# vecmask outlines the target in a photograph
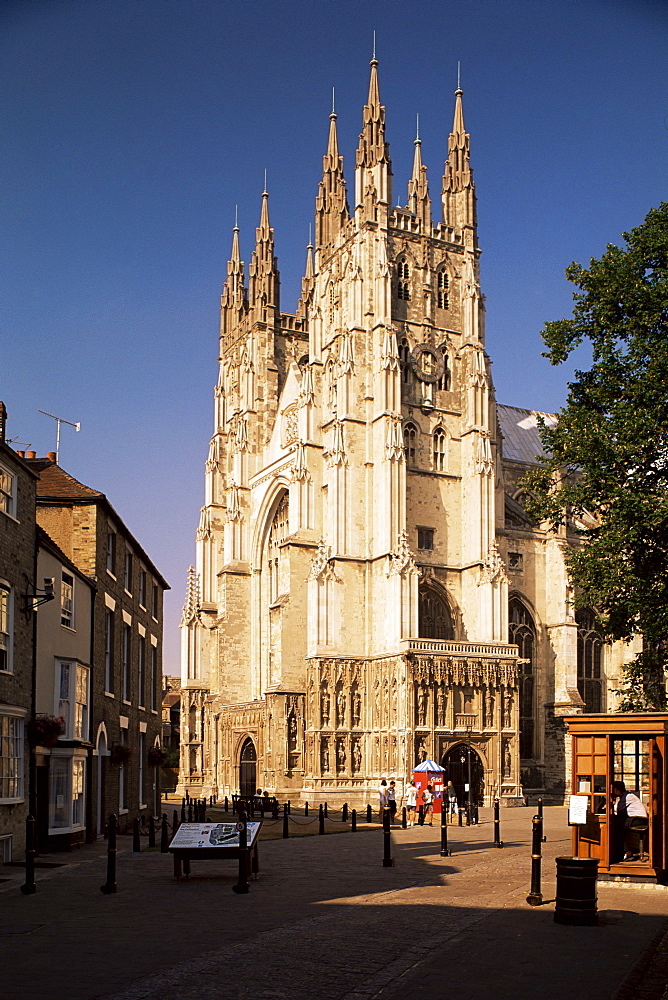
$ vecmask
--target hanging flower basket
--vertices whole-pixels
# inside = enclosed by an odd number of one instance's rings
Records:
[[[159,746],[154,746],[148,749],[148,764],[155,767],[162,766],[165,764],[167,757],[167,753],[165,749]]]
[[[31,746],[38,746],[53,747],[57,742],[59,737],[65,733],[65,718],[45,714],[36,716],[27,722],[26,727],[26,734],[28,742]]]
[[[119,765],[129,763],[132,757],[134,750],[132,747],[124,744],[114,744],[111,749],[110,758],[111,765]]]

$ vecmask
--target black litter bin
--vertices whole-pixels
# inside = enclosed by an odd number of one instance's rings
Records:
[[[556,857],[557,873],[556,904],[553,921],[563,924],[576,925],[595,925],[597,921],[597,881],[599,860],[594,858]]]

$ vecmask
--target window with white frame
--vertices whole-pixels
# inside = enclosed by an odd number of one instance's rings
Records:
[[[73,575],[63,570],[61,577],[61,625],[74,629],[74,579]]]
[[[105,614],[105,691],[108,693],[114,693],[114,665],[113,661],[114,655],[114,613],[111,609],[106,609]]]
[[[123,687],[122,696],[123,700],[129,702],[131,699],[131,626],[124,622],[122,636],[122,667]]]
[[[106,569],[115,577],[116,569],[116,544],[117,536],[115,531],[110,526],[107,533]]]
[[[157,649],[156,645],[151,644],[150,651],[150,707],[151,711],[157,711],[157,677],[158,673],[157,666],[158,662]]]
[[[132,593],[133,583],[133,557],[131,552],[127,551],[126,550],[124,564],[124,587],[127,592]]]
[[[15,518],[17,506],[16,501],[16,486],[17,480],[15,475],[4,466],[0,466],[0,510]]]
[[[146,649],[146,642],[145,637],[140,635],[138,642],[138,705],[142,708],[145,704],[145,683]]]
[[[13,650],[13,590],[5,581],[0,581],[0,672],[12,672]]]
[[[87,740],[88,736],[89,698],[89,671],[87,667],[72,661],[58,661],[57,665],[58,673],[58,696],[56,710],[56,714],[61,716],[65,721],[64,739]]]
[[[6,802],[20,801],[24,796],[24,722],[23,718],[7,714],[0,714],[0,802]]]
[[[50,809],[49,826],[50,832],[64,832],[84,828],[85,806],[85,758],[52,755],[50,759]]]

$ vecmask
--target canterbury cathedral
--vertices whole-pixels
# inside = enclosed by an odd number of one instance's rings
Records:
[[[235,225],[222,293],[214,424],[205,471],[205,492],[182,620],[182,716],[180,790],[194,795],[252,794],[256,787],[294,802],[366,805],[382,778],[396,779],[400,794],[415,765],[430,757],[440,763],[462,796],[469,780],[481,805],[497,797],[510,806],[538,794],[553,802],[562,801],[570,772],[563,718],[584,711],[614,711],[621,664],[635,649],[602,646],[591,612],[575,611],[564,560],[566,546],[576,543],[577,524],[569,523],[558,537],[532,522],[525,511],[522,478],[540,456],[540,421],[553,417],[496,403],[485,344],[485,304],[480,285],[475,193],[461,89],[455,91],[454,116],[438,197],[432,201],[418,137],[404,207],[393,199],[391,163],[374,57],[350,193],[346,185],[334,111],[315,200],[314,244],[307,251],[301,296],[294,313],[281,312],[279,274],[267,190],[262,194],[254,247],[247,274]]]

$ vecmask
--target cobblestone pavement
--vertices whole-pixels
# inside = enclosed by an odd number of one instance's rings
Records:
[[[171,856],[149,851],[134,855],[119,842],[117,895],[105,896],[98,890],[106,877],[106,844],[97,844],[72,855],[41,860],[69,862],[62,867],[37,870],[38,893],[27,897],[18,892],[22,869],[0,870],[0,924],[2,1000],[191,1000],[376,1000],[413,1000],[430,990],[454,991],[459,1000],[512,997],[554,1000],[568,994],[593,1000],[659,999],[666,985],[659,965],[665,940],[668,891],[647,888],[599,886],[600,925],[586,929],[554,924],[555,856],[570,855],[570,837],[564,808],[545,809],[543,906],[529,907],[531,809],[501,811],[503,850],[494,849],[490,811],[482,811],[479,827],[449,827],[450,857],[441,859],[439,827],[392,831],[395,868],[382,867],[382,833],[361,829],[355,834],[272,841],[260,844],[260,877],[245,896],[234,895],[235,862],[193,862],[192,878],[174,881]]]

